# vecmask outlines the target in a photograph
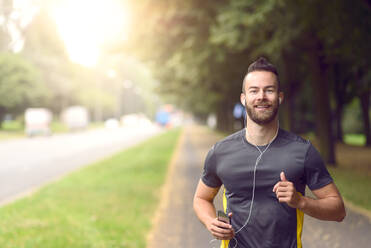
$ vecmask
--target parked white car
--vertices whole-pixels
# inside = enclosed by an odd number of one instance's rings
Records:
[[[62,113],[61,117],[62,121],[69,129],[73,131],[78,130],[86,129],[89,123],[89,114],[87,108],[86,108],[82,106],[73,106],[66,108]]]
[[[135,113],[131,114],[125,115],[120,118],[121,125],[124,127],[147,127],[152,125],[152,123],[144,114],[140,113]]]
[[[27,136],[32,137],[30,136],[41,135],[51,135],[51,131],[50,127],[52,120],[52,115],[51,111],[45,108],[28,108],[25,112],[25,132]]]
[[[116,129],[120,127],[120,124],[118,120],[114,118],[109,118],[111,119],[107,119],[104,123],[105,128],[108,129]]]

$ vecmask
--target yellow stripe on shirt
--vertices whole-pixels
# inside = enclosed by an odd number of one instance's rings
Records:
[[[303,227],[304,218],[304,214],[301,210],[297,209],[296,208],[297,222],[297,248],[302,248],[302,243],[301,239]],[[298,194],[299,194],[301,195],[302,194],[298,192]]]
[[[226,213],[227,209],[227,204],[226,191],[224,187],[223,196],[223,209],[226,214],[228,213]],[[227,240],[222,240],[220,248],[228,248],[229,242],[231,241]]]

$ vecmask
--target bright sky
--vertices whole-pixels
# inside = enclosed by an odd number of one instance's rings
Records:
[[[72,61],[90,67],[96,65],[102,50],[102,46],[113,41],[126,40],[128,35],[129,19],[129,14],[122,4],[123,1],[115,0],[65,0],[53,8],[52,13],[56,21],[58,30],[61,36],[64,41],[69,54]]]
[[[32,20],[32,17],[33,19],[35,13],[37,13],[38,9],[35,5],[32,4],[32,0],[13,0],[13,10],[11,14],[11,20],[16,21],[20,21],[19,23],[22,28],[26,27]],[[24,41],[21,33],[15,23],[10,22],[9,24],[8,22],[8,28],[11,34],[12,38],[12,42],[11,47],[14,52],[18,52],[22,50],[24,43]],[[0,25],[5,20],[1,19],[0,19]]]

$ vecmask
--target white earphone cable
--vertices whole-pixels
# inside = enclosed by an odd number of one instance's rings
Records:
[[[248,217],[246,221],[243,226],[236,231],[235,234],[236,236],[243,228],[247,227],[246,226],[249,222],[251,216],[254,200],[255,196],[256,176],[256,170],[257,166],[261,159],[263,154],[267,151],[271,144],[276,138],[278,134],[279,129],[279,125],[278,125],[276,133],[272,140],[271,140],[263,151],[261,151],[261,150],[257,145],[253,144],[256,147],[260,154],[257,158],[254,167],[253,178],[253,182],[252,195],[250,207]],[[233,240],[235,240],[235,244],[233,248],[237,248],[238,244],[237,238],[233,237]],[[213,239],[208,243],[210,244],[218,239]],[[248,135],[247,129],[246,127],[246,132]]]
[[[248,218],[247,219],[243,226],[236,231],[235,234],[236,236],[243,228],[247,227],[246,226],[249,222],[251,215],[254,201],[255,195],[256,177],[256,170],[257,166],[261,159],[263,154],[267,151],[273,141],[274,141],[278,134],[279,128],[279,126],[278,125],[276,133],[272,140],[268,143],[267,147],[262,151],[261,150],[257,145],[253,144],[257,149],[260,153],[260,154],[257,158],[255,163],[253,177],[253,185],[251,202],[249,212]],[[233,240],[235,240],[235,246],[232,248],[237,248],[238,242],[236,238],[234,237],[233,236]],[[246,131],[247,133],[247,128]]]

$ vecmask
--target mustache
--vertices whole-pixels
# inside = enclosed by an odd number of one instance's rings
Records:
[[[270,101],[265,99],[263,100],[257,101],[254,103],[255,105],[258,104],[272,104],[273,102],[274,101]]]

